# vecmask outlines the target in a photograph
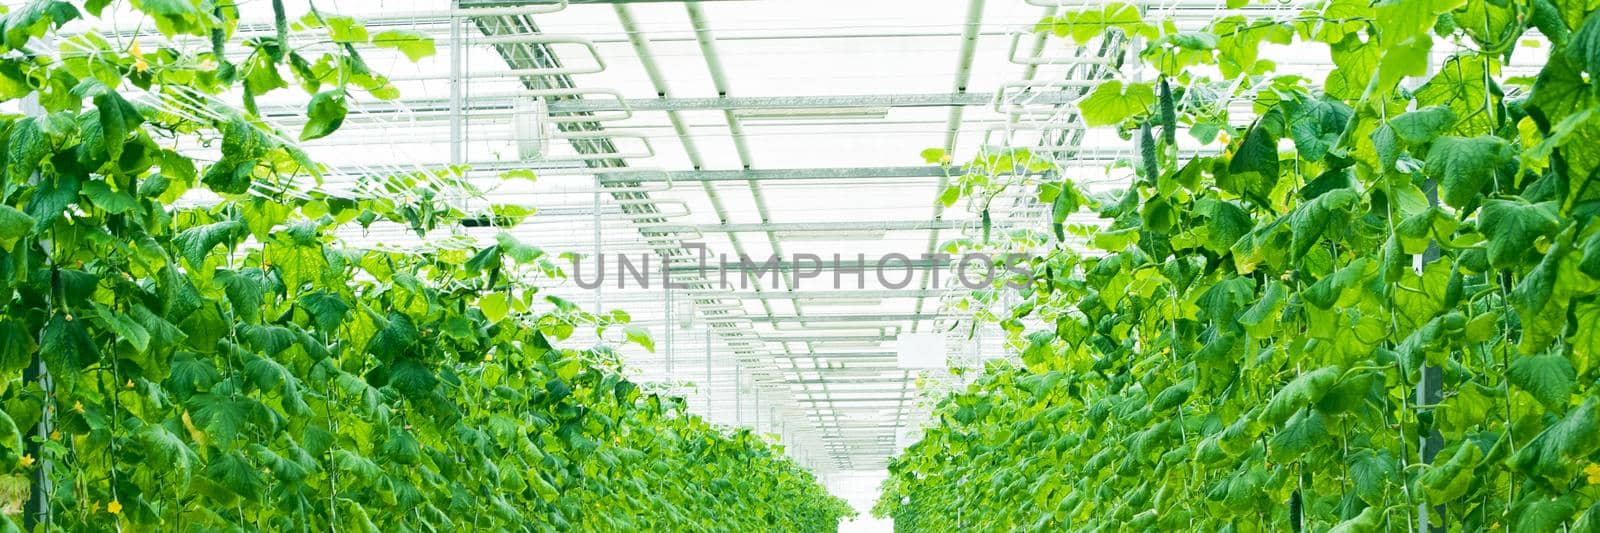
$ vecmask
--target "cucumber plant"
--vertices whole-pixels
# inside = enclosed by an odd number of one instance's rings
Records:
[[[237,43],[240,10],[265,8],[197,0],[134,0],[127,2],[159,36],[62,30],[70,21],[102,15],[110,2],[34,0],[10,9],[0,25],[0,100],[25,100],[26,115],[0,118],[0,530],[226,530],[831,530],[851,510],[762,436],[719,428],[687,413],[681,399],[647,393],[621,375],[617,355],[604,345],[580,350],[559,344],[584,327],[649,344],[625,312],[591,313],[540,291],[540,283],[562,274],[538,247],[505,234],[480,250],[379,250],[345,246],[336,232],[389,223],[423,234],[459,221],[466,215],[434,199],[436,175],[368,177],[413,193],[402,199],[298,191],[293,182],[317,178],[320,169],[292,141],[257,118],[256,98],[294,86],[310,95],[302,141],[336,133],[356,95],[394,99],[398,90],[361,56],[387,47],[415,61],[434,53],[427,35],[400,30],[370,34],[357,20],[315,10],[296,18],[272,1],[273,31]],[[193,189],[219,198],[201,205],[177,200]],[[165,102],[207,102],[190,109]],[[237,97],[237,107],[208,103]]]
[[[875,511],[907,531],[1107,529],[1413,531],[1421,524],[1453,530],[1594,531],[1600,528],[1600,364],[1600,187],[1595,187],[1600,137],[1600,15],[1591,3],[1560,0],[1327,0],[1286,18],[1217,17],[1200,31],[1181,31],[1121,3],[1054,15],[1036,29],[1083,43],[1112,31],[1142,38],[1137,56],[1156,81],[1111,78],[1078,102],[1084,122],[1136,135],[1140,145],[1127,189],[1091,201],[1070,181],[1034,184],[1042,204],[1055,206],[1054,226],[1009,235],[1018,250],[1074,232],[1089,249],[1057,245],[1033,256],[1031,276],[1009,312],[995,316],[1021,361],[993,363],[973,384],[940,400],[924,437],[894,460]],[[1333,70],[1315,75],[1284,74],[1261,51],[1272,44],[1331,56]],[[1098,210],[1105,228],[1061,224],[1080,205]],[[1500,74],[1509,61],[1529,56],[1538,74],[1523,78]],[[970,305],[993,308],[1007,289],[975,293]],[[1247,117],[1229,117],[1229,104],[1243,98],[1251,108]],[[1179,143],[1213,147],[1180,157]],[[950,195],[994,195],[980,187]],[[1449,58],[1430,68],[1430,53]]]

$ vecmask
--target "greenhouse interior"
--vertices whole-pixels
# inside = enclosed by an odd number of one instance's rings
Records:
[[[1600,186],[1600,2],[1589,0],[32,0],[0,2],[0,531],[1294,531],[1600,531]]]

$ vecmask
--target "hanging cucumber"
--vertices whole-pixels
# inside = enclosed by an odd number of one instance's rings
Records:
[[[1148,120],[1140,126],[1138,144],[1141,160],[1141,167],[1147,184],[1154,186],[1159,176],[1159,166],[1157,160],[1156,147],[1152,132],[1152,128]]]
[[[1165,146],[1176,147],[1176,135],[1177,125],[1175,103],[1168,80],[1164,75],[1159,82],[1159,95],[1160,115],[1162,130],[1162,140]]]
[[[288,35],[289,35],[286,13],[282,0],[273,0],[272,5],[274,12],[274,20],[276,32],[277,45],[273,52],[272,57],[275,63],[281,63],[288,51],[289,47]]]

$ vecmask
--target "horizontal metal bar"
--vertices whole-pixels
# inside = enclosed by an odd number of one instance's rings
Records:
[[[889,335],[853,335],[843,336],[779,335],[762,335],[761,340],[768,342],[851,342],[860,341],[867,342],[896,340],[897,336]]]
[[[906,374],[901,376],[879,377],[845,378],[791,380],[784,382],[788,384],[813,385],[873,384],[886,383],[902,383],[916,379]]]
[[[933,258],[925,259],[905,257],[887,257],[862,260],[853,259],[834,262],[831,258],[822,258],[816,261],[795,259],[774,261],[752,259],[748,267],[734,258],[727,258],[725,267],[728,272],[735,273],[743,269],[753,275],[759,273],[764,276],[775,269],[782,272],[790,272],[797,268],[806,269],[835,270],[858,270],[863,271],[880,268],[892,270],[942,268],[957,264],[949,258]],[[719,273],[719,266],[708,257],[706,265],[694,264],[669,267],[670,272],[704,272],[708,275]],[[977,265],[984,265],[976,259],[970,264]],[[885,274],[897,274],[896,271]]]
[[[799,398],[794,400],[801,403],[820,404],[832,403],[838,401],[853,403],[898,403],[906,400],[902,397],[887,397],[883,398],[857,398],[841,399],[837,400],[833,399],[815,399]]]
[[[549,102],[549,112],[554,113],[611,112],[629,109],[636,111],[676,111],[757,109],[768,110],[832,108],[870,108],[943,107],[985,105],[992,103],[996,95],[992,93],[970,93],[906,94],[853,95],[847,96],[799,96],[630,99],[623,102],[574,99]],[[1039,92],[1028,96],[1028,103],[1064,105],[1072,102],[1064,92]]]
[[[653,232],[678,232],[699,231],[703,233],[720,232],[758,232],[773,231],[814,232],[837,231],[843,232],[900,231],[930,230],[937,229],[941,230],[961,227],[965,223],[977,223],[972,221],[965,222],[957,220],[915,220],[913,221],[886,221],[882,222],[858,221],[780,223],[707,224],[697,225],[645,225],[642,229]]]
[[[751,319],[760,322],[832,322],[839,321],[862,322],[916,320],[930,320],[945,317],[955,317],[951,315],[934,313],[890,314],[860,313],[862,314],[840,314],[756,317]],[[862,326],[862,328],[874,328],[879,326]]]
[[[729,297],[745,299],[772,299],[847,300],[882,298],[936,298],[955,291],[941,289],[919,290],[874,290],[801,291],[771,292],[737,291],[728,293]],[[893,265],[897,266],[901,264],[897,260]]]
[[[800,360],[811,359],[834,359],[838,360],[849,359],[866,359],[893,358],[897,356],[897,352],[861,352],[857,353],[805,353],[783,354],[772,354],[771,358],[778,359],[796,359]],[[801,368],[797,370],[803,372],[810,371],[811,369]]]
[[[773,181],[819,179],[823,180],[850,179],[915,178],[933,178],[962,175],[965,171],[962,167],[926,166],[907,166],[903,167],[884,167],[776,169],[657,171],[646,170],[608,171],[595,173],[602,182],[639,182],[680,181],[689,182],[710,181]],[[1027,173],[1034,176],[1042,173]]]

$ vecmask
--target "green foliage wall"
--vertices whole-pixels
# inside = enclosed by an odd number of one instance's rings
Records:
[[[81,530],[540,530],[832,531],[849,509],[773,446],[747,431],[730,432],[685,413],[681,400],[643,393],[619,374],[615,355],[604,347],[576,351],[557,344],[582,327],[649,343],[621,311],[597,316],[541,294],[531,280],[560,275],[540,249],[503,234],[494,246],[470,251],[380,251],[344,247],[332,236],[337,228],[399,223],[423,235],[463,216],[433,200],[439,176],[366,177],[413,193],[402,200],[291,192],[290,180],[310,181],[319,169],[292,143],[254,118],[256,96],[295,85],[311,94],[302,140],[330,135],[341,125],[352,90],[392,99],[396,88],[363,62],[361,52],[390,47],[414,60],[433,53],[433,42],[416,32],[371,33],[352,19],[315,12],[292,18],[275,0],[276,35],[248,39],[243,61],[228,62],[240,8],[198,0],[132,0],[160,33],[143,38],[57,31],[63,23],[100,14],[108,2],[31,1],[3,15],[0,99],[37,99],[37,113],[0,117],[0,505],[0,531],[18,531],[24,501],[46,479],[50,529]],[[238,98],[242,109],[203,103],[186,113],[163,103],[196,95]],[[195,187],[221,196],[211,205],[179,207],[174,200]],[[54,381],[47,389],[31,373],[37,356]],[[212,43],[198,52],[169,44],[184,39]],[[213,148],[196,155],[173,148],[198,142]],[[54,427],[36,433],[45,417]]]
[[[1010,315],[996,317],[1020,350],[1022,366],[995,365],[968,388],[942,399],[924,439],[895,460],[876,511],[905,531],[998,530],[1415,531],[1421,508],[1450,530],[1600,531],[1600,237],[1600,187],[1594,186],[1600,159],[1600,17],[1593,2],[1558,0],[1330,0],[1288,19],[1219,18],[1197,33],[1143,20],[1135,7],[1116,3],[1045,19],[1037,29],[1081,42],[1115,31],[1142,39],[1141,59],[1160,76],[1154,83],[1110,79],[1079,103],[1088,125],[1113,125],[1142,140],[1132,188],[1090,203],[1110,224],[1099,232],[1060,224],[1087,199],[1069,182],[1041,184],[1039,201],[1056,207],[1056,237],[1077,231],[1100,253],[1081,254],[1062,246],[1033,260],[1033,280]],[[1335,68],[1317,79],[1283,75],[1259,52],[1266,42],[1329,52]],[[1534,58],[1536,77],[1508,77],[1499,73],[1514,52]],[[1224,104],[1238,94],[1253,100],[1249,124],[1232,125]],[[1175,146],[1180,133],[1223,148],[1180,158]],[[1418,380],[1437,371],[1438,401],[1417,405]],[[1047,227],[987,244],[998,247],[1049,239]],[[974,178],[962,194],[987,194],[1003,184]],[[1431,69],[1427,54],[1443,50],[1450,59]],[[1436,437],[1437,454],[1425,460],[1419,447]]]

